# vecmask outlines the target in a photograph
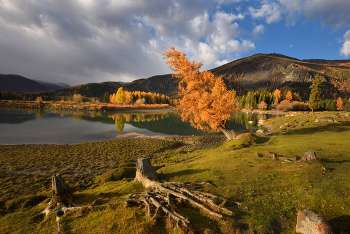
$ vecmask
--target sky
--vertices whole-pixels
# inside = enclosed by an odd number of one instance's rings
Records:
[[[156,75],[171,73],[162,56],[172,45],[178,50],[184,51],[190,60],[204,61],[203,71],[219,66],[237,59],[259,53],[277,53],[300,59],[318,59],[339,60],[350,59],[350,0],[345,0],[0,0],[0,74],[17,74],[31,79],[57,83],[63,82],[72,85],[109,81],[120,81],[127,82]]]

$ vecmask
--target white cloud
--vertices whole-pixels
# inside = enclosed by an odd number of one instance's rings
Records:
[[[227,60],[223,60],[215,62],[215,65],[218,66],[216,67],[221,66],[225,64],[229,63],[229,61]]]
[[[253,32],[252,33],[253,37],[256,39],[261,39],[261,38],[264,33],[265,29],[264,25],[256,25],[254,28]]]
[[[348,30],[344,36],[345,41],[340,52],[342,55],[346,56],[350,56],[350,29],[349,32]]]
[[[268,24],[275,22],[277,22],[282,19],[281,14],[281,9],[280,4],[274,3],[266,3],[262,4],[260,9],[256,9],[252,7],[249,7],[248,9],[250,13],[253,18],[264,18]]]

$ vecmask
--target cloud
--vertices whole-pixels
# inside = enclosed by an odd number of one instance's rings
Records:
[[[282,19],[281,14],[281,8],[280,4],[274,3],[265,3],[261,5],[260,9],[256,9],[252,7],[250,7],[248,8],[249,12],[253,18],[264,18],[268,24],[275,22],[277,22]]]
[[[260,24],[261,25],[257,25],[255,26],[253,31],[252,34],[255,39],[261,39],[263,34],[264,34],[265,29],[264,25]]]
[[[254,42],[248,37],[241,37],[247,34],[238,23],[246,17],[238,11],[237,14],[225,12],[223,6],[234,6],[241,0],[213,0],[209,1],[197,0],[186,1],[182,0],[113,0],[105,1],[83,0],[38,1],[18,0],[0,0],[0,73],[17,74],[30,78],[54,82],[65,82],[73,85],[91,82],[98,82],[110,80],[121,81],[129,81],[139,78],[144,78],[154,75],[168,73],[169,69],[162,58],[166,49],[173,45],[178,49],[183,50],[193,59],[197,61],[204,60],[206,70],[213,67],[217,61],[234,58],[247,51],[255,49]]]
[[[293,25],[299,20],[313,20],[320,19],[325,25],[334,27],[339,28],[346,26],[350,24],[350,1],[346,0],[334,0],[332,1],[326,0],[264,0],[261,2],[261,6],[257,8],[251,7],[248,8],[248,11],[254,19],[264,19],[268,24],[277,22],[283,19],[287,20],[286,21],[287,25]]]
[[[344,42],[342,47],[340,53],[345,56],[350,56],[350,30],[348,30],[344,36],[345,42]]]

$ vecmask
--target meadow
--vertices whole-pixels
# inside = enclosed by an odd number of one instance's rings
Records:
[[[134,139],[66,145],[38,145],[0,146],[0,233],[57,233],[56,217],[52,213],[45,217],[39,213],[45,209],[51,196],[51,175],[59,172],[74,192],[73,202],[82,206],[89,205],[99,197],[101,205],[125,200],[128,194],[145,191],[141,183],[133,181],[136,159],[142,156],[150,157],[160,180],[189,183],[202,184],[200,190],[217,195],[221,204],[233,212],[232,216],[225,215],[223,219],[217,219],[188,204],[178,208],[181,214],[189,218],[199,233],[295,233],[296,218],[298,210],[309,209],[323,216],[332,226],[336,233],[347,233],[350,229],[350,179],[348,175],[350,168],[349,144],[350,140],[350,117],[341,112],[339,117],[334,116],[335,112],[323,112],[312,114],[304,114],[300,112],[284,117],[268,119],[262,128],[270,131],[261,136],[246,132],[230,142],[224,142],[218,146],[207,148],[205,143],[194,145],[161,139]],[[164,216],[155,220],[147,216],[146,210],[141,207],[126,207],[122,204],[110,207],[68,212],[60,220],[63,233],[186,233],[190,230],[173,227]],[[315,151],[318,160],[313,162],[296,162],[296,156],[303,157],[304,153],[310,150]],[[321,115],[331,116],[338,122],[313,122]],[[278,155],[274,160],[272,154]]]

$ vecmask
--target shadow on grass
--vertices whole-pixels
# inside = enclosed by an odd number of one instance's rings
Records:
[[[323,126],[318,126],[305,128],[299,129],[288,129],[288,131],[283,134],[288,135],[297,135],[308,134],[324,132],[328,131],[331,132],[336,132],[340,133],[345,131],[349,131],[350,129],[350,124],[346,123],[341,123],[333,124],[335,123],[331,123]]]
[[[350,160],[340,160],[338,161],[326,159],[321,158],[319,159],[321,162],[330,163],[341,163],[350,162]]]
[[[162,178],[172,178],[176,176],[183,176],[195,174],[204,172],[210,170],[208,169],[197,170],[193,169],[188,169],[184,170],[171,173],[167,173],[159,176]]]
[[[329,223],[332,227],[336,234],[337,233],[350,233],[350,215],[342,215],[344,216],[340,216],[329,221],[328,221]]]

